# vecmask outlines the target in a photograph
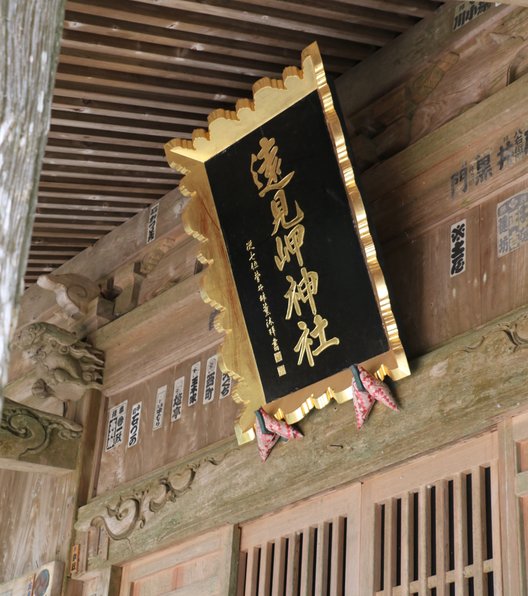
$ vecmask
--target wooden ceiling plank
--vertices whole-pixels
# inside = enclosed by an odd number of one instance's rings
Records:
[[[52,124],[82,126],[88,129],[96,128],[96,130],[104,126],[106,131],[119,131],[151,136],[160,136],[162,144],[168,139],[173,132],[177,135],[186,135],[190,136],[196,126],[171,122],[170,126],[166,123],[157,121],[153,116],[150,122],[146,119],[140,119],[126,118],[116,119],[111,116],[106,116],[81,112],[64,112],[62,111],[56,112],[53,108],[52,113]]]
[[[131,105],[121,105],[104,102],[85,100],[78,98],[70,98],[59,96],[54,96],[52,106],[54,111],[64,111],[76,114],[88,114],[96,116],[106,116],[112,118],[126,119],[131,117],[140,121],[150,121],[159,123],[178,124],[185,125],[191,127],[200,127],[207,126],[207,119],[203,117],[194,117],[188,114],[158,110],[146,110],[142,107]]]
[[[99,86],[113,88],[126,89],[133,92],[138,91],[145,91],[171,97],[187,98],[192,100],[197,99],[205,99],[213,105],[227,102],[234,103],[240,97],[238,93],[230,94],[214,86],[196,85],[184,81],[178,82],[152,77],[140,76],[135,74],[94,68],[88,68],[64,64],[59,64],[57,72],[57,80],[82,82],[86,86],[93,84],[96,79]]]
[[[109,170],[114,170],[118,167],[120,171],[130,170],[139,173],[170,173],[173,171],[167,166],[159,166],[145,165],[138,162],[132,163],[126,163],[120,160],[106,161],[94,161],[85,159],[77,160],[52,157],[48,156],[43,159],[44,164],[56,166],[70,166],[86,168],[91,168]]]
[[[71,97],[89,101],[94,100],[99,100],[110,103],[115,103],[122,105],[124,101],[128,101],[133,105],[178,112],[189,112],[192,116],[200,114],[207,116],[211,110],[211,106],[207,101],[201,100],[194,100],[190,103],[181,103],[178,98],[170,97],[160,97],[156,93],[142,92],[136,92],[132,98],[126,89],[108,89],[94,83],[88,88],[74,81],[56,81],[55,92],[62,97]]]
[[[128,176],[124,176],[117,174],[99,174],[95,175],[92,171],[83,172],[76,170],[72,171],[54,170],[43,168],[42,175],[47,177],[51,177],[69,179],[76,179],[81,180],[86,179],[99,181],[106,180],[114,182],[131,182],[138,181],[144,184],[158,184],[166,182],[165,192],[166,192],[176,185],[171,183],[170,178],[161,177],[134,176],[130,172]]]
[[[87,15],[105,20],[112,20],[112,27],[126,27],[126,23],[139,23],[143,26],[151,26],[170,32],[170,38],[177,38],[185,34],[213,39],[215,45],[233,47],[233,42],[260,45],[262,54],[265,54],[267,47],[273,48],[279,44],[282,48],[298,50],[317,38],[328,54],[346,58],[354,48],[346,48],[351,43],[381,46],[391,39],[391,34],[381,29],[372,34],[365,33],[362,27],[358,28],[356,38],[351,34],[344,38],[333,34],[331,30],[324,34],[307,31],[308,27],[294,29],[286,28],[287,34],[281,29],[248,23],[242,20],[236,21],[224,21],[202,15],[193,15],[174,10],[161,11],[158,6],[154,7],[145,4],[127,3],[125,11],[119,0],[93,0],[88,4],[70,1],[64,27],[82,30],[82,24]],[[199,39],[194,39],[195,44],[201,43]],[[76,11],[70,14],[69,10]],[[80,18],[75,18],[76,13]]]
[[[126,57],[134,56],[143,60],[156,62],[163,61],[175,67],[185,67],[189,69],[206,70],[211,73],[226,73],[241,74],[256,79],[263,77],[276,77],[280,70],[280,64],[274,65],[266,61],[228,56],[222,54],[188,49],[182,51],[182,48],[142,41],[76,31],[64,30],[61,47],[81,50],[91,51],[95,48],[99,51],[110,55]]]
[[[226,73],[220,74],[214,71],[201,73],[191,72],[191,69],[184,69],[180,66],[176,67],[172,64],[160,62],[152,63],[136,57],[126,57],[111,55],[100,52],[79,50],[66,48],[60,54],[60,64],[69,64],[76,67],[100,69],[122,73],[130,73],[137,77],[150,77],[167,81],[178,82],[177,88],[180,84],[191,85],[202,85],[206,88],[226,89],[237,89],[243,91],[251,90],[254,78],[248,76],[236,75]],[[215,86],[211,87],[212,80]]]
[[[76,248],[81,250],[93,244],[93,239],[87,238],[71,237],[67,238],[42,235],[32,238],[32,241],[30,250],[41,248],[58,247],[64,246],[69,249],[73,249]]]
[[[424,18],[433,14],[438,7],[443,3],[426,0],[338,0],[341,2],[350,6],[361,6],[378,10],[413,16],[420,18]]]
[[[144,208],[140,205],[131,205],[116,204],[108,202],[99,202],[96,204],[88,204],[79,201],[71,202],[67,202],[63,200],[62,202],[45,202],[43,201],[39,202],[38,209],[40,214],[69,211],[94,212],[114,213],[117,216],[121,214],[136,214]]]
[[[311,17],[324,18],[354,24],[369,26],[402,32],[413,25],[418,20],[411,16],[398,14],[393,12],[379,10],[353,5],[347,5],[335,0],[312,0],[308,3],[304,0],[267,0],[264,6],[295,14],[300,12]],[[249,7],[263,7],[262,0],[244,0],[243,4]],[[215,4],[221,5],[224,0],[216,0]]]
[[[114,222],[117,224],[122,223],[128,219],[128,216],[124,215],[110,215],[102,212],[96,213],[98,215],[78,213],[73,214],[71,213],[42,213],[39,208],[35,217],[35,223],[41,223],[47,225],[50,223],[59,225],[65,225],[69,226],[69,223],[64,224],[63,222],[74,222],[76,221],[87,222],[90,227],[90,222],[96,225],[98,225],[103,222]]]
[[[43,222],[35,221],[33,225],[34,235],[41,231],[46,234],[56,234],[50,230],[65,230],[62,232],[56,232],[57,235],[62,233],[62,237],[73,236],[83,238],[93,237],[88,234],[95,234],[96,230],[100,232],[102,231],[107,232],[114,229],[116,226],[109,224],[77,224],[61,222],[57,223],[53,222]]]
[[[94,196],[94,193],[108,193],[112,195],[121,195],[125,197],[131,197],[135,195],[151,195],[158,198],[167,192],[163,187],[150,186],[144,187],[137,184],[137,181],[131,188],[124,185],[114,186],[109,184],[85,183],[78,183],[50,181],[40,179],[39,187],[39,194],[45,189],[54,189],[50,191],[54,193],[58,189],[66,190],[72,193],[76,192],[87,193],[87,196]]]
[[[29,254],[30,258],[36,258],[40,256],[46,257],[47,256],[56,256],[68,257],[75,256],[79,252],[76,250],[69,250],[62,247],[58,246],[54,248],[50,247],[43,249],[38,247],[34,247],[30,249]]]
[[[60,202],[61,201],[66,202],[75,201],[81,203],[86,202],[86,204],[96,201],[103,202],[109,202],[116,205],[119,209],[122,203],[129,206],[137,205],[139,209],[146,207],[157,199],[146,197],[138,197],[123,195],[123,196],[99,194],[84,194],[81,192],[72,191],[68,192],[52,191],[47,191],[39,190],[39,197],[44,200]]]
[[[123,148],[127,143],[132,142],[135,146],[156,151],[163,150],[163,143],[159,141],[153,141],[145,140],[143,136],[139,135],[127,135],[123,134],[120,138],[116,138],[114,133],[107,134],[105,130],[99,130],[97,135],[90,131],[80,128],[70,127],[65,127],[54,125],[48,134],[48,138],[64,140],[73,140],[79,142],[87,142],[104,143],[108,145],[116,145]]]
[[[48,141],[46,155],[54,154],[55,155],[63,154],[96,157],[100,159],[107,158],[119,160],[122,159],[132,159],[136,158],[142,161],[148,161],[152,163],[166,164],[166,160],[161,152],[155,153],[143,150],[144,149],[129,146],[123,147],[119,147],[111,146],[100,143],[84,143],[72,140],[68,142],[60,139],[52,139]]]
[[[33,229],[32,237],[36,239],[43,238],[47,240],[52,238],[54,242],[57,239],[63,239],[68,246],[89,246],[89,244],[81,243],[83,241],[92,240],[96,240],[100,238],[102,234],[99,232],[88,232],[75,230],[70,232],[60,231],[52,231],[48,229],[39,229],[38,227]],[[85,229],[87,226],[80,226],[81,229]],[[113,227],[109,225],[109,229],[113,229]]]
[[[258,34],[271,28],[275,29],[281,38],[287,30],[289,34],[293,31],[318,37],[327,37],[381,46],[391,40],[393,35],[377,27],[359,26],[343,19],[339,20],[320,17],[315,20],[303,10],[291,11],[278,10],[271,7],[271,3],[261,3],[258,12],[255,6],[236,0],[232,0],[228,3],[210,0],[206,3],[196,2],[189,0],[156,0],[156,7],[161,6],[176,10],[181,16],[180,22],[193,19],[191,15],[199,15],[200,21],[209,19],[209,27],[217,27],[222,31],[236,27],[242,24],[245,31],[247,22],[257,27]],[[136,3],[153,4],[148,0],[132,0]]]
[[[108,167],[108,164],[131,165],[139,168],[146,167],[151,167],[160,168],[160,171],[167,171],[167,164],[160,160],[158,165],[155,161],[144,160],[138,155],[131,153],[123,153],[123,157],[117,157],[115,153],[108,152],[112,159],[110,161],[107,156],[103,155],[99,152],[93,152],[86,157],[72,147],[69,148],[63,147],[64,151],[56,151],[57,148],[50,146],[46,152],[45,157],[49,159],[55,159],[62,160],[67,159],[71,161],[73,165],[77,165],[81,166],[86,163],[93,164],[99,164],[103,167]]]

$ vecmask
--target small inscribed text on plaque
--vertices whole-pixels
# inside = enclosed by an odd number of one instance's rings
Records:
[[[184,388],[185,377],[180,377],[175,381],[174,385],[172,401],[171,410],[171,422],[175,422],[181,418],[182,411],[182,407]]]
[[[127,404],[127,399],[110,409],[109,413],[105,444],[105,451],[109,451],[123,442],[124,428],[126,416]]]
[[[167,386],[165,386],[158,388],[156,398],[153,423],[153,430],[157,430],[162,427],[163,421],[164,411],[167,392]]]
[[[222,375],[221,382],[220,399],[223,399],[229,396],[231,391],[231,378],[228,374],[224,373]]]
[[[155,203],[150,207],[149,212],[147,227],[147,238],[146,242],[147,244],[155,240],[156,236],[156,231],[157,223],[159,208],[159,204]]]
[[[203,402],[207,404],[213,401],[215,388],[217,367],[217,356],[213,355],[207,360],[206,369],[205,382]]]
[[[498,256],[501,257],[517,249],[528,241],[528,192],[522,192],[511,197],[497,205],[497,236]]]
[[[129,433],[127,446],[130,448],[136,445],[139,439],[140,421],[141,416],[142,402],[139,402],[132,407],[131,413],[131,417]]]
[[[198,400],[199,388],[199,383],[201,364],[200,360],[192,365],[191,372],[189,390],[188,401],[188,405],[192,406],[196,404]]]
[[[453,277],[464,272],[466,268],[466,235],[467,229],[466,220],[464,219],[452,225],[450,233],[450,276]]]

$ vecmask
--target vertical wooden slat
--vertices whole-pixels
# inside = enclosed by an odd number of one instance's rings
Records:
[[[484,549],[483,530],[483,526],[482,522],[483,518],[484,489],[483,474],[483,469],[476,467],[472,473],[472,513],[473,535],[473,557],[474,579],[474,588],[475,594],[484,594],[483,569]]]
[[[494,596],[502,596],[503,593],[507,596],[520,596],[523,592],[523,588],[521,584],[520,575],[516,576],[519,583],[515,583],[515,577],[506,577],[510,572],[511,568],[509,564],[513,564],[513,573],[520,573],[518,561],[510,562],[508,558],[511,553],[507,550],[501,548],[502,544],[501,535],[501,524],[502,510],[504,507],[504,501],[499,501],[500,495],[499,487],[503,489],[503,481],[499,473],[501,456],[500,449],[501,444],[499,441],[499,463],[495,461],[490,463],[491,489],[492,527],[493,539],[493,558],[494,584]],[[505,528],[503,532],[508,533],[508,528]]]
[[[419,522],[418,541],[419,545],[418,552],[418,575],[420,590],[420,596],[427,596],[427,580],[429,576],[430,562],[430,503],[427,486],[422,486],[419,490],[419,502],[418,506],[419,512]]]
[[[330,589],[330,596],[343,596],[343,579],[344,563],[346,554],[344,536],[344,530],[345,520],[342,516],[332,519],[332,535],[330,555],[331,564]]]
[[[436,488],[436,575],[437,579],[436,586],[436,590],[437,596],[446,596],[445,574],[448,552],[448,529],[447,525],[448,521],[447,504],[447,500],[446,496],[447,490],[447,484],[444,479],[435,484]]]
[[[411,556],[410,552],[411,542],[413,517],[410,510],[411,504],[408,491],[401,496],[401,596],[409,596],[410,570]]]
[[[317,550],[315,572],[316,576],[315,587],[315,596],[326,596],[327,592],[329,568],[328,570],[329,527],[329,523],[323,522],[318,525],[317,540]]]
[[[455,545],[455,584],[457,596],[467,596],[466,584],[464,580],[464,569],[466,562],[466,519],[465,480],[460,473],[453,478],[454,498],[454,523]]]
[[[256,547],[252,547],[248,549],[247,558],[246,579],[244,596],[256,596],[257,590],[258,571],[259,559],[259,553],[260,549]]]
[[[287,548],[287,543],[286,538],[283,537],[276,539],[275,544],[273,566],[272,591],[271,592],[272,596],[283,596],[285,589],[285,571]]]
[[[500,495],[494,491],[492,482],[492,510],[498,513],[499,495],[501,504],[500,511],[500,530],[498,524],[494,523],[493,528],[494,537],[493,544],[494,560],[499,561],[497,540],[501,535],[502,553],[504,564],[503,578],[504,582],[504,593],[509,596],[519,596],[524,593],[522,589],[520,557],[518,539],[512,528],[519,527],[518,502],[515,493],[515,476],[517,471],[516,467],[515,446],[511,418],[498,424],[499,442],[499,474],[497,483]],[[494,578],[499,575],[494,568]]]
[[[239,557],[238,577],[237,586],[237,596],[244,596],[245,588],[245,582],[246,572],[248,560],[247,552],[241,550]]]
[[[368,517],[362,518],[364,522],[362,528],[362,537],[372,536],[371,547],[371,565],[367,566],[365,576],[368,572],[371,579],[372,585],[367,592],[366,578],[363,578],[361,584],[366,593],[373,591],[382,591],[382,586],[380,580],[382,572],[382,562],[384,553],[382,553],[382,521],[385,515],[384,510],[380,504],[373,504],[369,506],[373,512],[370,528],[368,524]],[[361,570],[368,561],[362,559]]]
[[[300,593],[305,596],[313,596],[313,585],[314,563],[314,540],[315,528],[308,528],[303,531],[302,553],[300,585]]]
[[[261,545],[261,551],[259,569],[258,592],[258,596],[269,596],[271,585],[271,578],[273,555],[273,542],[270,541],[265,544]]]
[[[369,500],[370,490],[363,485],[356,495],[354,506],[350,511],[346,521],[346,556],[344,572],[345,576],[345,596],[352,596],[362,593],[368,593],[362,591],[360,572],[364,574],[369,572],[369,581],[372,591],[372,566],[373,560],[372,543],[373,533],[372,529],[373,519],[372,513],[373,509],[371,500]],[[369,530],[365,536],[365,523],[370,522]]]
[[[299,567],[300,535],[296,533],[288,535],[288,557],[286,569],[286,587],[285,596],[296,596],[298,592],[300,567]]]
[[[384,566],[384,594],[391,595],[395,582],[395,567],[396,557],[395,546],[396,524],[396,499],[391,499],[385,502],[385,512],[384,545],[385,549]]]

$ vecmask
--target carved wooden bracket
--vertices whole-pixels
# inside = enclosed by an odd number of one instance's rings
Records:
[[[38,276],[37,283],[41,288],[51,291],[55,293],[57,303],[70,318],[79,319],[82,315],[86,313],[89,303],[100,294],[100,290],[97,284],[85,277],[77,274],[69,274],[55,275],[50,274]]]
[[[78,449],[81,437],[82,427],[74,422],[51,414],[47,414],[12,401],[6,398],[0,423],[0,467],[10,469],[39,471],[59,473],[75,469]]]

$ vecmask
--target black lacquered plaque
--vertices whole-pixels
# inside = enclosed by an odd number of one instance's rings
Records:
[[[250,339],[267,402],[275,400],[388,350],[388,343],[352,216],[350,206],[317,91],[316,90],[206,162],[206,169]]]

